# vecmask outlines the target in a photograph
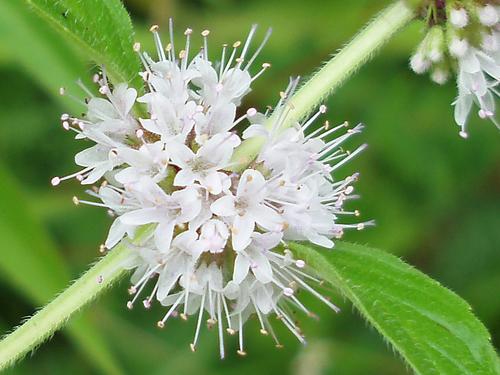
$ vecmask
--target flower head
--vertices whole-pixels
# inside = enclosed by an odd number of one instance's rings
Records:
[[[500,8],[497,1],[484,0],[462,1],[449,0],[443,1],[430,1],[422,11],[429,26],[428,32],[410,61],[410,66],[416,73],[421,74],[430,71],[431,80],[439,84],[444,84],[451,75],[451,71],[456,74],[458,94],[453,104],[455,108],[454,117],[460,128],[459,135],[466,139],[468,135],[466,124],[471,110],[474,104],[478,109],[479,118],[491,120],[500,130],[500,125],[495,117],[495,102],[499,94],[497,87],[500,80]]]
[[[167,309],[157,324],[163,328],[169,318],[179,316],[185,320],[194,314],[197,324],[191,348],[195,350],[205,317],[207,326],[217,326],[220,340],[220,356],[224,356],[224,331],[239,335],[239,354],[244,355],[243,326],[248,317],[255,314],[260,322],[262,334],[270,334],[280,346],[267,316],[275,313],[287,328],[303,343],[304,337],[287,308],[290,303],[309,315],[313,315],[298,298],[296,292],[301,289],[308,291],[336,311],[336,307],[312,287],[319,280],[303,260],[295,259],[286,246],[286,240],[307,240],[330,249],[347,228],[361,229],[369,223],[342,223],[344,215],[359,215],[358,211],[350,212],[343,209],[345,201],[356,197],[352,194],[357,173],[340,180],[331,174],[364,149],[364,145],[351,152],[342,148],[343,142],[362,130],[361,124],[352,128],[346,123],[331,128],[328,123],[311,131],[316,119],[327,111],[324,105],[308,120],[284,130],[284,117],[292,109],[287,100],[299,82],[293,79],[270,117],[250,107],[238,117],[239,107],[252,82],[271,66],[265,63],[256,74],[251,74],[252,67],[269,36],[269,32],[253,54],[249,51],[256,31],[255,25],[244,43],[237,42],[230,48],[224,45],[219,63],[208,59],[208,31],[202,31],[203,47],[190,58],[192,29],[185,30],[185,47],[177,54],[172,39],[164,48],[155,25],[151,28],[159,55],[155,60],[135,46],[145,68],[140,74],[144,81],[145,94],[138,97],[135,89],[119,84],[112,89],[104,71],[95,78],[101,96],[90,98],[84,119],[63,115],[63,128],[76,132],[76,138],[92,140],[95,145],[77,154],[76,162],[85,168],[75,174],[51,180],[54,185],[74,176],[84,184],[92,184],[104,177],[103,183],[89,192],[97,201],[83,201],[76,198],[74,202],[106,207],[115,217],[104,246],[110,250],[121,240],[131,248],[132,256],[126,267],[133,269],[130,308],[143,296],[143,305],[148,309],[155,299]],[[256,158],[241,171],[233,171],[233,154],[243,139],[264,138],[265,144]],[[251,122],[241,137],[236,130],[236,126]],[[147,233],[137,237],[139,231]]]

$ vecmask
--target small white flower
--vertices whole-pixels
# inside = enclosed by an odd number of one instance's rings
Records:
[[[453,104],[455,121],[460,127],[460,136],[464,138],[468,137],[466,125],[470,112],[475,104],[478,108],[479,118],[491,120],[500,130],[500,125],[495,117],[495,103],[499,95],[498,88],[500,74],[500,8],[489,1],[473,0],[467,3],[463,3],[447,1],[437,5],[437,11],[434,16],[427,18],[428,30],[416,53],[412,58],[410,64],[412,69],[420,74],[430,70],[430,76],[433,81],[442,85],[454,74],[457,82],[458,94]],[[436,5],[429,3],[426,10],[432,13],[436,11]],[[444,37],[446,32],[447,44]]]
[[[212,219],[205,222],[201,228],[200,241],[202,241],[205,251],[208,251],[212,253],[219,253],[223,252],[230,234],[229,229],[226,224],[222,221],[217,219]]]
[[[495,98],[498,94],[495,88],[500,80],[500,65],[494,58],[479,50],[471,48],[467,54],[459,61],[459,70],[457,82],[458,88],[458,97],[454,103],[455,107],[455,120],[461,128],[460,134],[463,138],[467,138],[466,122],[474,102],[479,108],[478,114],[482,118],[489,118],[500,130],[500,126],[495,119]]]
[[[260,172],[251,169],[247,169],[242,173],[235,195],[229,194],[220,198],[211,205],[212,212],[217,215],[231,220],[232,245],[235,250],[240,250],[245,248],[250,242],[250,238],[257,224],[266,230],[275,231],[282,229],[282,219],[275,209],[266,204],[266,196],[268,193],[266,181]]]
[[[210,193],[216,195],[222,192],[225,175],[218,171],[228,167],[233,151],[240,143],[239,137],[231,133],[224,133],[215,135],[201,147],[195,154],[190,148],[183,144],[177,142],[169,144],[169,148],[171,152],[172,163],[181,169],[177,174],[174,181],[174,186],[187,186],[191,185],[196,181]]]

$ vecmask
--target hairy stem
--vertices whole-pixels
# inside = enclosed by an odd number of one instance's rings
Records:
[[[69,319],[73,314],[100,294],[126,273],[123,265],[130,253],[125,245],[119,245],[99,261],[62,293],[28,320],[0,341],[0,371],[6,368],[47,339]]]
[[[386,8],[377,16],[342,49],[335,55],[294,94],[288,102],[290,109],[283,123],[283,127],[288,127],[304,118],[326,97],[331,94],[362,65],[370,60],[374,53],[396,33],[413,19],[415,13],[401,0]],[[264,142],[264,138],[254,138],[244,142],[236,151],[233,158],[233,170],[240,170],[246,167],[257,155]],[[273,114],[266,122],[269,129],[276,120]]]

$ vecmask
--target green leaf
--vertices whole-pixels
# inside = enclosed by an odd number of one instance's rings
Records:
[[[498,358],[491,344],[489,333],[483,325],[473,314],[469,305],[458,296],[435,281],[394,256],[379,250],[347,243],[337,243],[335,250],[329,250],[308,244],[289,243],[289,247],[297,256],[303,258],[324,279],[339,289],[342,294],[350,300],[359,311],[399,353],[418,374],[498,374],[500,370]]]
[[[54,245],[30,210],[24,198],[20,188],[4,168],[0,165],[0,233],[0,247],[2,251],[0,258],[0,275],[4,281],[8,283],[36,305],[43,305],[62,289],[67,286],[70,280],[70,273],[58,253]],[[99,332],[94,329],[90,321],[85,316],[78,316],[68,328],[68,333],[75,343],[88,357],[90,362],[101,371],[108,374],[121,374],[122,372],[107,348]]]
[[[21,66],[25,71],[58,100],[62,101],[66,110],[80,111],[84,108],[66,96],[59,95],[59,87],[66,87],[70,92],[77,93],[82,92],[75,83],[78,78],[85,79],[88,74],[87,69],[81,58],[70,46],[67,40],[59,35],[41,19],[31,12],[25,4],[17,0],[1,0],[0,5],[0,43],[5,50],[5,54],[9,57],[16,66]]]
[[[138,79],[139,61],[132,49],[133,41],[133,30],[130,18],[121,1],[115,0],[25,0],[37,14],[53,26],[59,33],[68,37],[76,49],[81,50],[92,60],[105,66],[109,76],[116,82],[127,82]]]

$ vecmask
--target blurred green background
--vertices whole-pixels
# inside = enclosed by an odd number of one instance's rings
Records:
[[[369,150],[339,173],[362,172],[357,191],[363,196],[357,204],[365,219],[375,218],[378,226],[362,232],[349,232],[345,239],[390,251],[424,271],[465,298],[492,334],[497,347],[500,330],[500,164],[499,135],[493,125],[476,120],[470,123],[470,139],[462,141],[453,122],[451,103],[455,93],[453,82],[439,88],[428,79],[414,75],[407,67],[407,59],[420,37],[420,24],[414,24],[398,34],[374,61],[360,70],[328,101],[330,122],[365,122],[366,130],[356,141],[369,143]],[[93,69],[76,51],[36,17],[18,0],[1,0],[0,5],[0,297],[0,328],[6,333],[87,268],[98,256],[98,246],[105,238],[110,220],[102,209],[73,206],[71,196],[83,194],[84,187],[72,182],[53,189],[49,183],[51,176],[68,174],[74,170],[73,155],[86,145],[76,141],[58,125],[61,112],[81,110],[74,103],[57,95],[58,86],[72,87],[77,78],[87,78]],[[277,351],[269,337],[261,337],[254,321],[246,328],[247,358],[236,356],[236,338],[227,339],[228,359],[219,361],[216,333],[204,330],[198,352],[191,353],[188,346],[192,338],[194,322],[173,321],[161,332],[154,324],[162,314],[161,308],[126,310],[127,282],[123,282],[87,309],[71,325],[71,332],[64,330],[7,373],[12,374],[226,374],[405,374],[409,371],[385,343],[335,291],[330,291],[343,312],[337,316],[313,300],[308,301],[321,318],[320,322],[300,316],[309,344],[303,348],[283,329],[278,329],[286,348]],[[129,0],[124,2],[132,17],[139,42],[152,49],[149,27],[153,22],[165,25],[169,16],[174,17],[180,35],[187,25],[199,31],[210,27],[212,54],[218,45],[244,38],[252,22],[260,23],[262,30],[272,25],[274,33],[260,60],[272,63],[273,68],[258,80],[244,105],[261,108],[273,103],[291,75],[307,76],[344,43],[388,1],[356,0],[351,1],[203,0]],[[75,89],[74,95],[84,96]]]

